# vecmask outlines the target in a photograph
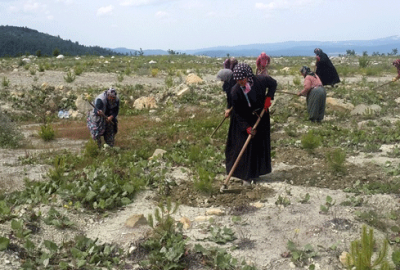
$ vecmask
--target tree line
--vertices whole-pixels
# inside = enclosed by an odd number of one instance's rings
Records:
[[[6,26],[0,26],[0,57],[14,57],[24,55],[51,56],[56,56],[59,54],[74,56],[79,55],[117,55],[119,54],[109,49],[108,49],[97,46],[88,46],[82,45],[77,42],[73,42],[70,40],[65,40],[61,38],[38,32],[37,30],[30,29],[26,27]]]

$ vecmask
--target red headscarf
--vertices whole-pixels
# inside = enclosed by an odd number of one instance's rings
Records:
[[[270,57],[264,52],[262,52],[258,57],[256,61],[257,68],[259,69],[264,68],[268,65],[269,65],[270,61]]]

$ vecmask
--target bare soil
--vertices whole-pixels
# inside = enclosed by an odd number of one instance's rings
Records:
[[[339,255],[344,251],[348,251],[351,241],[360,238],[361,226],[366,223],[356,213],[374,211],[386,218],[391,211],[399,211],[400,198],[395,195],[358,195],[361,204],[352,204],[351,200],[356,194],[344,192],[344,188],[351,188],[360,183],[386,182],[390,178],[381,168],[386,161],[399,162],[386,156],[389,145],[379,153],[369,154],[361,153],[347,158],[345,172],[341,173],[330,171],[324,157],[327,150],[322,146],[311,154],[298,147],[277,148],[273,162],[273,173],[259,178],[255,185],[249,188],[243,187],[238,179],[232,179],[229,189],[240,190],[236,193],[215,193],[210,195],[194,192],[189,178],[168,190],[172,200],[181,204],[175,217],[177,221],[186,216],[191,222],[191,226],[183,232],[190,238],[190,244],[218,245],[208,239],[210,226],[233,227],[238,239],[221,246],[231,252],[235,257],[242,258],[261,269],[277,270],[300,269],[308,269],[306,265],[314,264],[316,269],[327,270],[346,269],[339,260]],[[103,242],[118,243],[128,251],[132,247],[151,229],[147,226],[132,228],[125,226],[126,220],[133,215],[138,214],[148,215],[154,213],[159,197],[155,191],[147,190],[140,193],[132,204],[105,217],[89,215],[82,213],[66,212],[77,225],[77,230],[58,231],[45,226],[36,237],[61,241],[77,233],[83,233],[92,238],[98,238]],[[80,152],[85,144],[85,140],[73,141],[65,139],[58,139],[50,143],[45,143],[35,136],[35,130],[30,126],[21,126],[30,145],[27,149],[8,150],[0,149],[0,188],[3,193],[23,189],[23,178],[41,181],[50,167],[46,165],[22,164],[20,160],[43,152],[69,150]],[[115,84],[117,79],[115,75],[88,73],[78,76],[76,81],[69,85],[72,89],[84,85],[97,85],[105,88]],[[288,256],[287,242],[294,241],[300,250],[307,244],[311,244],[318,253],[316,257],[306,260],[304,264],[298,263],[294,264]],[[3,73],[11,82],[11,88],[20,89],[32,85],[33,77],[26,71]],[[38,76],[37,84],[65,85],[62,72],[48,71]],[[11,251],[0,255],[0,269],[18,269],[19,259]],[[162,79],[147,77],[128,77],[121,83],[126,84],[142,83],[156,85],[163,83]],[[334,204],[326,213],[321,210],[321,205],[326,205],[327,195],[334,199]],[[388,231],[375,229],[375,233],[378,243],[388,235]],[[207,210],[217,208],[222,211],[222,215],[207,216]],[[293,78],[286,77],[275,77],[279,83],[290,82]],[[208,84],[214,82],[216,76],[210,75],[203,78]],[[214,187],[218,190],[225,176],[219,176],[219,180]],[[291,204],[285,205],[278,202],[283,198],[287,198]],[[272,133],[272,140],[283,135]],[[385,81],[385,78],[371,78],[377,81]],[[306,194],[310,194],[310,200],[304,201]],[[241,222],[232,218],[239,215]],[[356,82],[357,78],[345,78]],[[0,228],[6,228],[5,224],[0,224]],[[394,220],[387,223],[395,225]],[[21,208],[19,214],[25,213]],[[350,202],[343,206],[342,202]]]

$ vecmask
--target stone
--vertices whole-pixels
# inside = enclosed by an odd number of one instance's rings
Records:
[[[168,152],[162,149],[156,149],[152,156],[149,158],[151,160],[157,157],[162,157],[164,153]]]
[[[223,210],[216,208],[210,208],[212,209],[208,209],[206,212],[206,215],[209,216],[214,215],[218,216],[222,216],[226,214],[225,213]]]
[[[144,216],[143,214],[135,214],[126,220],[125,225],[127,227],[131,228],[135,228],[143,225],[147,225],[148,224],[147,220]]]
[[[183,217],[178,221],[183,224],[183,229],[187,230],[188,229],[191,227],[191,223],[190,219],[186,217]]]
[[[149,97],[141,97],[135,100],[133,106],[136,109],[140,110],[145,109],[150,109],[159,107],[156,104],[155,98],[152,96]]]
[[[188,75],[186,79],[186,84],[190,85],[193,84],[203,83],[203,80],[198,76],[193,73],[192,73]]]

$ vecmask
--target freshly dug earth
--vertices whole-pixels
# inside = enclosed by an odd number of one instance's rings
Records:
[[[339,260],[340,253],[349,250],[350,242],[360,238],[361,228],[367,221],[362,219],[358,213],[378,213],[381,218],[386,218],[393,211],[399,211],[400,198],[395,195],[358,195],[342,191],[361,183],[386,182],[390,177],[383,172],[382,165],[389,159],[384,151],[366,156],[362,154],[346,158],[346,172],[338,173],[328,170],[324,157],[325,149],[321,146],[311,154],[298,147],[277,149],[273,162],[273,173],[259,178],[255,186],[244,188],[237,179],[231,179],[229,189],[239,189],[238,193],[218,193],[225,176],[219,176],[213,195],[194,191],[192,180],[181,181],[179,185],[170,187],[167,192],[173,201],[180,204],[178,211],[173,217],[178,221],[184,217],[191,221],[190,225],[183,233],[189,237],[191,245],[199,243],[205,246],[219,246],[210,239],[210,228],[215,226],[233,228],[237,239],[220,246],[224,248],[237,258],[242,258],[259,269],[279,270],[298,269],[308,269],[308,265],[314,264],[316,269],[327,270],[346,269]],[[133,215],[153,215],[161,196],[153,190],[146,190],[137,195],[133,203],[122,209],[111,213],[106,217],[70,211],[64,211],[76,225],[76,230],[60,231],[45,225],[34,237],[60,242],[81,233],[92,239],[98,238],[103,243],[117,243],[127,251],[134,247],[151,229],[146,225],[133,228],[126,226],[126,221]],[[67,149],[79,152],[86,141],[73,141],[65,139],[58,139],[51,144],[41,142],[28,127],[22,127],[26,131],[25,136],[35,145],[34,149],[18,150],[0,150],[0,187],[4,193],[22,189],[24,177],[40,181],[50,166],[21,164],[20,159],[42,152]],[[289,241],[294,242],[299,250],[303,250],[309,243],[317,253],[313,258],[292,262],[287,245]],[[0,252],[0,270],[18,269],[21,260],[14,251]],[[386,228],[374,229],[378,246],[390,233],[389,227],[395,225],[395,221],[386,219]],[[91,80],[103,85],[110,85],[115,78],[107,78],[101,74],[87,73]],[[62,73],[51,72],[52,84],[62,83]],[[327,211],[322,210],[321,205],[326,206],[328,196],[334,200]],[[10,224],[0,224],[1,231],[6,235]],[[150,78],[140,78],[143,83],[159,83]],[[127,264],[135,268],[134,252]],[[21,76],[21,84],[32,82]],[[24,207],[18,209],[18,214],[23,215]],[[8,78],[13,82],[14,78],[7,73]],[[288,80],[285,76],[276,80]],[[40,79],[50,73],[46,71]],[[191,269],[202,269],[200,265]],[[84,81],[73,82],[82,85]],[[273,138],[282,134],[272,134]],[[42,207],[43,213],[49,209]],[[50,77],[42,80],[49,81]]]

